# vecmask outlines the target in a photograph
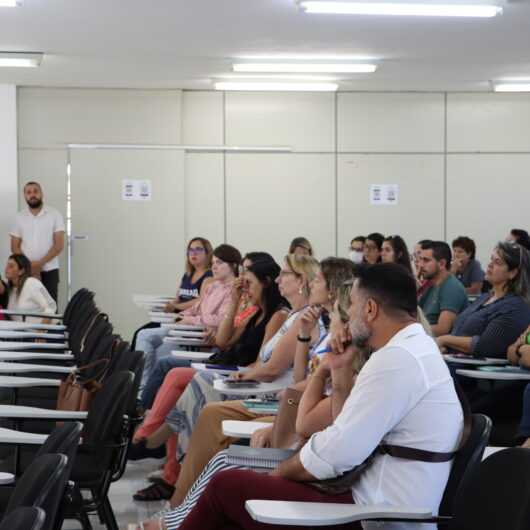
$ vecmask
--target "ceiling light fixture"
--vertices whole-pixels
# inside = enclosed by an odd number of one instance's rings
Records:
[[[218,82],[214,84],[216,90],[229,91],[303,91],[326,92],[333,92],[338,89],[338,85],[334,83],[299,83],[277,82],[273,83],[257,82]]]
[[[37,67],[41,64],[44,54],[42,53],[16,52],[0,52],[0,67]]]
[[[503,82],[494,84],[494,92],[530,92],[530,80],[524,82]]]
[[[302,0],[298,2],[301,8],[307,13],[324,14],[372,15],[412,16],[443,17],[478,17],[487,18],[502,14],[503,10],[501,6],[488,5],[433,4],[407,3],[357,2],[331,2],[307,0]]]
[[[0,7],[18,7],[22,5],[22,1],[20,0],[0,0]]]
[[[237,63],[232,65],[235,72],[250,72],[255,73],[259,72],[272,73],[373,73],[377,68],[376,64],[356,63],[357,64],[349,63],[255,63]]]

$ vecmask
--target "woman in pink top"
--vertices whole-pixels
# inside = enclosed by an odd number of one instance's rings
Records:
[[[212,266],[213,280],[209,285],[205,286],[200,298],[193,306],[179,313],[177,322],[184,324],[198,325],[215,328],[219,325],[230,302],[230,295],[232,282],[238,274],[238,268],[241,261],[241,253],[231,245],[223,244],[215,249],[213,253]],[[140,391],[142,391],[158,359],[169,354],[175,345],[164,343],[164,338],[169,334],[169,329],[162,327],[161,328],[145,329],[140,332],[137,337],[136,350],[144,352],[144,358],[145,362]]]

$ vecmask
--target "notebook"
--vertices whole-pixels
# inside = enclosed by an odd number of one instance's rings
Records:
[[[237,445],[232,445],[228,447],[226,464],[255,468],[275,469],[279,463],[291,457],[297,451],[285,449],[261,448],[252,448],[247,446]]]

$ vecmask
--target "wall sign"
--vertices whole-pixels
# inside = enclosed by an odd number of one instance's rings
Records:
[[[124,179],[122,182],[122,200],[129,201],[150,201],[152,197],[152,186],[150,180]]]
[[[398,184],[372,184],[370,187],[370,205],[383,206],[396,205],[398,204],[399,186]]]

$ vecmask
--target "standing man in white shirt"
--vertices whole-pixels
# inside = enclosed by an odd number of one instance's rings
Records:
[[[251,471],[233,470],[219,472],[212,478],[195,507],[181,524],[180,530],[212,530],[231,525],[246,530],[262,529],[266,526],[251,519],[245,509],[245,500],[256,499],[338,503],[381,504],[392,506],[422,506],[437,513],[448,478],[454,453],[458,448],[463,428],[463,412],[451,376],[435,342],[416,321],[417,309],[415,280],[402,266],[384,262],[358,271],[351,295],[350,328],[352,346],[369,346],[373,352],[359,374],[353,387],[351,369],[353,350],[351,346],[340,352],[334,352],[327,358],[328,374],[316,372],[313,376],[326,380],[331,373],[333,423],[327,428],[313,435],[298,454],[280,464],[271,474],[265,475]],[[336,494],[323,493],[306,483],[338,477],[364,462],[373,453],[373,461],[346,493]],[[389,522],[382,525],[385,530],[408,530],[431,529],[434,525]],[[397,447],[416,449],[414,460],[390,455]],[[378,527],[379,523],[363,523],[364,528]],[[357,525],[336,525],[336,529],[353,528]],[[422,451],[426,461],[415,456]],[[267,529],[284,528],[268,524]],[[376,451],[383,444],[386,450]]]
[[[57,302],[58,296],[59,272],[59,256],[63,250],[65,229],[63,217],[57,210],[43,203],[43,193],[40,184],[36,182],[28,182],[24,187],[24,195],[28,208],[17,213],[13,227],[10,233],[11,239],[11,250],[13,254],[25,254],[31,262],[33,276],[40,279],[53,299]]]

